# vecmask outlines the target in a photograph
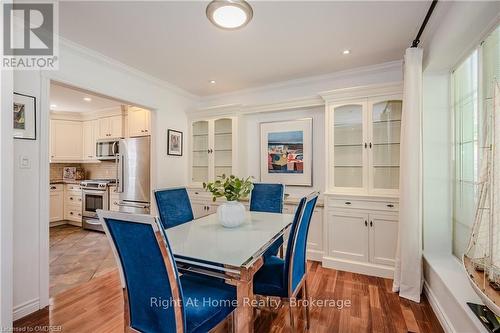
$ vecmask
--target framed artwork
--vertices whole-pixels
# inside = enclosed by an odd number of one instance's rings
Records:
[[[182,156],[183,152],[183,133],[179,131],[168,129],[167,132],[167,154],[169,155],[178,156]]]
[[[298,120],[263,123],[260,124],[261,135],[260,172],[262,182],[267,182],[280,183],[288,185],[303,186],[312,186],[312,117]]]
[[[14,93],[13,98],[13,128],[14,138],[19,139],[36,140],[36,99],[35,97],[22,94],[18,93]]]

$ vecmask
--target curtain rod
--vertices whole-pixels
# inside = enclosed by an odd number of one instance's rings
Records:
[[[411,47],[414,48],[418,47],[418,45],[420,42],[420,38],[427,24],[438,1],[439,0],[433,0],[429,8],[425,17],[419,30],[417,35],[413,41]]]

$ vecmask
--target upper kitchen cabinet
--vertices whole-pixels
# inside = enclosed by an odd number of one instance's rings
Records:
[[[224,174],[228,175],[237,173],[237,117],[227,117],[207,120],[199,120],[192,122],[191,133],[191,178],[193,183],[198,184],[205,182],[214,180],[217,176]]]
[[[99,124],[98,120],[91,120],[89,121],[84,121],[82,125],[83,129],[83,153],[82,157],[84,161],[88,161],[97,160],[96,153],[96,143],[98,135],[99,129]]]
[[[328,180],[328,191],[332,193],[343,194],[397,195],[399,191],[399,161],[402,106],[402,98],[400,85],[384,85],[380,86],[346,89],[329,93],[322,96],[327,100],[326,113],[326,127],[328,138],[327,152],[328,162],[327,176]]]
[[[55,119],[50,121],[50,162],[67,161],[80,161],[82,158],[83,147],[82,142],[82,137],[83,133],[82,122],[78,121],[62,120],[57,120]]]
[[[150,111],[148,110],[137,107],[128,107],[128,119],[127,124],[128,132],[128,136],[131,137],[150,135]]]
[[[105,117],[99,119],[99,139],[110,139],[119,138],[123,137],[123,118],[120,114],[115,116]]]

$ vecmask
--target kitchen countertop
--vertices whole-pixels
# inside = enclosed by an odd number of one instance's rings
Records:
[[[49,184],[81,184],[79,183],[83,180],[70,180],[56,179],[54,180],[50,180]]]

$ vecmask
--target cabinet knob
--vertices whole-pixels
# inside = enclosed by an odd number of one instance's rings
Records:
[[[56,187],[55,186],[51,186],[50,189],[56,189]]]
[[[351,202],[347,201],[346,200],[345,205],[351,205]]]
[[[370,141],[369,146],[370,150],[372,147],[372,143]]]
[[[68,213],[71,215],[73,215],[73,212]]]
[[[367,225],[368,227],[368,223],[367,220],[364,221],[366,227]]]
[[[365,150],[367,147],[367,143],[365,141],[364,146]]]
[[[370,221],[370,227],[373,227],[373,221]]]
[[[148,132],[147,128],[146,130],[145,128],[144,132]]]
[[[387,207],[392,208],[395,206],[392,204],[387,204]]]
[[[70,200],[74,200],[74,198],[72,197],[70,197]]]

